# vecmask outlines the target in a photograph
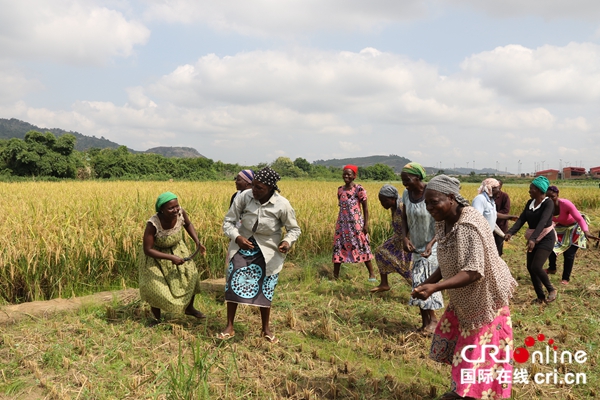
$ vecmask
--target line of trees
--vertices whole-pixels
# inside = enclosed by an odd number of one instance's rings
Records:
[[[210,180],[227,179],[234,176],[242,169],[249,168],[257,170],[267,165],[244,166],[224,163],[201,157],[195,158],[169,158],[156,154],[132,154],[124,145],[116,149],[107,148],[103,149],[93,148],[82,152],[75,150],[76,138],[68,133],[57,138],[52,132],[41,133],[36,131],[29,131],[23,139],[14,138],[7,140],[0,140],[0,175],[7,177],[43,177],[47,178],[112,179],[161,180],[174,179],[197,180]],[[341,179],[342,168],[312,164],[303,158],[298,158],[293,161],[286,157],[280,157],[269,165],[284,177],[320,179]],[[382,163],[367,167],[359,167],[359,179],[396,180],[397,177],[392,168]]]

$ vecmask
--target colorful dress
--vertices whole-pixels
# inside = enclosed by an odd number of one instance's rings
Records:
[[[170,260],[153,258],[142,253],[140,258],[139,277],[140,298],[147,302],[153,307],[172,313],[183,313],[194,295],[200,292],[200,283],[199,274],[195,262],[191,260],[179,265],[173,264]],[[180,211],[175,227],[170,229],[163,229],[157,213],[148,220],[156,229],[154,244],[153,248],[161,252],[175,255],[182,258],[190,256],[190,252],[183,239],[182,230],[184,223],[183,215]]]
[[[392,226],[394,230],[394,234],[380,246],[375,251],[375,257],[380,274],[385,275],[391,273],[396,272],[406,279],[408,283],[412,286],[412,274],[410,269],[411,257],[411,253],[405,253],[403,247],[402,224],[402,209],[401,204],[399,201],[392,220]]]
[[[421,253],[425,251],[427,245],[433,238],[435,234],[435,221],[426,209],[425,202],[421,200],[417,202],[413,202],[410,198],[408,190],[404,190],[402,198],[402,201],[406,210],[408,234],[409,238],[415,249],[412,255],[413,262],[412,273],[412,281],[413,289],[420,285],[434,273],[438,267],[437,254],[437,243],[433,246],[432,251],[430,256],[426,258],[421,256]],[[418,299],[411,297],[409,301],[409,305],[416,305],[425,310],[434,310],[444,307],[442,294],[438,291],[430,296],[427,300]]]
[[[336,223],[333,249],[333,263],[356,263],[370,261],[373,257],[370,247],[368,235],[363,232],[364,222],[360,207],[361,203],[367,200],[367,192],[361,185],[356,184],[349,190],[345,190],[343,185],[338,188],[339,211],[338,218]]]
[[[476,271],[482,278],[462,288],[447,289],[450,301],[436,328],[432,342],[430,357],[439,362],[452,365],[451,379],[451,390],[464,397],[491,399],[509,398],[511,394],[512,373],[511,354],[513,347],[512,324],[508,305],[517,284],[513,278],[508,267],[498,254],[489,225],[482,215],[472,207],[465,207],[459,219],[450,232],[446,234],[444,221],[436,224],[436,233],[438,241],[438,260],[443,279],[449,279],[462,271]],[[482,345],[495,345],[500,351],[492,356],[495,350],[483,348]]]

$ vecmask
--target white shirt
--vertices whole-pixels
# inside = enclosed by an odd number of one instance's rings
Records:
[[[472,202],[472,206],[482,214],[487,221],[490,226],[490,230],[494,231],[496,224],[497,213],[495,203],[485,192],[483,192],[474,198]]]
[[[279,252],[278,247],[283,240],[292,245],[302,233],[297,223],[294,210],[287,199],[276,192],[264,205],[254,198],[251,189],[247,189],[236,196],[233,203],[225,217],[223,224],[223,231],[231,240],[229,245],[228,254],[229,261],[240,248],[234,241],[239,236],[247,238],[254,236],[263,254],[266,264],[266,275],[270,276],[279,273],[282,269],[286,254]],[[251,232],[258,219],[258,223],[255,233]],[[284,236],[282,227],[286,227]],[[236,225],[241,222],[240,227]]]

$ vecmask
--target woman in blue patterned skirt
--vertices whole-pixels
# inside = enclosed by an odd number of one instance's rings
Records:
[[[295,213],[288,200],[278,194],[277,182],[281,177],[268,166],[254,174],[252,189],[240,193],[235,199],[224,220],[223,227],[224,232],[231,240],[228,252],[229,263],[226,280],[225,299],[227,306],[227,327],[216,337],[224,340],[234,337],[234,321],[238,303],[260,307],[262,327],[261,336],[271,343],[275,343],[279,340],[271,333],[269,325],[271,304],[279,273],[282,269],[284,260],[291,246],[298,238],[301,232],[295,217]],[[284,226],[286,233],[282,235]]]

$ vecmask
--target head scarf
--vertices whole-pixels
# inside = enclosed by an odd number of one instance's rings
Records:
[[[177,197],[174,193],[170,192],[165,192],[161,194],[160,194],[157,199],[155,204],[155,208],[156,212],[159,212],[161,207],[166,203],[172,200],[177,199]]]
[[[537,176],[531,183],[539,189],[540,189],[542,193],[546,193],[548,189],[549,185],[549,180],[544,176]]]
[[[549,186],[547,190],[549,190],[555,192],[557,194],[559,194],[559,188],[558,190],[557,186],[551,185],[553,186]]]
[[[390,198],[395,198],[397,199],[399,197],[399,193],[397,189],[393,186],[389,184],[385,184],[379,191],[379,195]]]
[[[403,167],[401,171],[410,174],[418,176],[421,180],[425,178],[426,176],[426,172],[424,168],[423,168],[421,164],[414,162],[410,162]]]
[[[492,188],[495,187],[499,187],[500,185],[499,181],[493,178],[488,178],[483,181],[481,185],[478,189],[478,194],[480,194],[484,191],[490,198],[492,195]]]
[[[460,195],[460,182],[458,179],[441,174],[434,177],[428,182],[426,187],[426,191],[433,190],[447,195],[449,194],[453,194],[460,205],[464,206],[468,206],[470,205],[468,201]]]
[[[271,168],[267,166],[262,169],[254,174],[254,179],[262,183],[270,186],[274,188],[275,190],[279,191],[281,190],[277,187],[277,183],[281,178],[281,176]]]
[[[246,182],[248,183],[252,183],[252,181],[254,178],[254,173],[251,169],[247,169],[239,172],[238,175],[239,176]]]
[[[343,170],[349,169],[353,171],[356,177],[358,174],[358,167],[355,165],[348,164],[343,167]]]

